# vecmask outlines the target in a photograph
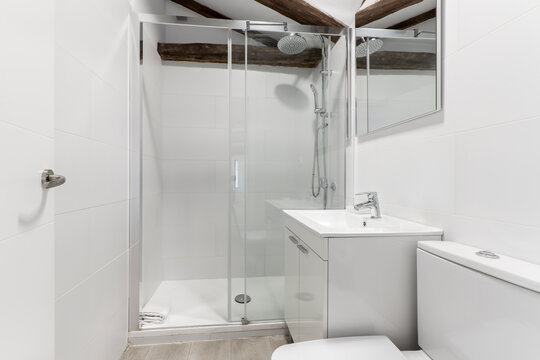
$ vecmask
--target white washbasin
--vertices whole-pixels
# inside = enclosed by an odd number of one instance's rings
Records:
[[[383,215],[381,219],[371,219],[369,215],[365,214],[358,214],[345,210],[283,210],[286,214],[322,237],[346,237],[369,236],[394,236],[417,235],[442,235],[443,231],[441,229],[412,222],[394,217]]]

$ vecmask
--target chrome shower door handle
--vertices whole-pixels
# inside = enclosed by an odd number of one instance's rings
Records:
[[[45,169],[42,173],[41,178],[41,182],[43,189],[48,189],[56,187],[61,185],[65,183],[66,179],[64,176],[60,175],[55,175],[52,169]]]
[[[234,160],[234,173],[233,178],[234,184],[234,188],[237,189],[239,188],[239,167],[238,160]]]

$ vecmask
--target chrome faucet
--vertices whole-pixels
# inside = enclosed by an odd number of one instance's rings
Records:
[[[371,212],[371,218],[377,219],[381,218],[380,207],[377,192],[365,192],[361,193],[355,194],[355,196],[367,196],[367,201],[354,204],[354,209],[359,210],[365,208],[369,208]]]

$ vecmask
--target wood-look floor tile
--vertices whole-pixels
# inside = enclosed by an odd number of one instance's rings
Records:
[[[191,345],[190,343],[181,343],[177,344],[169,344],[157,345],[153,345],[146,360],[187,360],[189,353]]]
[[[127,348],[122,357],[122,360],[146,360],[146,358],[151,348],[151,346],[131,346]]]
[[[231,360],[230,353],[230,340],[217,340],[215,341],[207,341],[195,342],[193,344],[192,342],[188,360]]]
[[[234,339],[231,340],[231,360],[269,360],[271,355],[267,341],[266,337],[250,337],[252,338]]]
[[[273,336],[268,336],[267,339],[269,346],[270,350],[270,354],[272,354],[278,347],[291,343],[291,340],[289,336],[285,335],[277,335]]]

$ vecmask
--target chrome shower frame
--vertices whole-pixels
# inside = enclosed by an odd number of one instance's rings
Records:
[[[205,339],[208,332],[212,332],[215,338],[230,337],[232,332],[236,331],[247,337],[250,331],[260,334],[266,332],[270,334],[284,333],[286,330],[283,321],[259,322],[242,326],[237,324],[208,326],[203,329],[196,328],[192,330],[186,328],[155,330],[140,330],[138,317],[139,313],[140,267],[142,236],[142,209],[141,205],[142,189],[141,185],[142,171],[142,156],[140,152],[140,147],[142,143],[142,134],[140,130],[142,103],[136,102],[138,106],[130,108],[130,187],[129,244],[130,248],[129,261],[129,313],[128,326],[131,341],[143,343],[146,336],[152,336],[152,341],[157,343],[170,340],[181,341],[186,338],[195,339]],[[142,47],[143,33],[144,24],[175,26],[187,26],[220,29],[231,31],[236,30],[246,31],[291,32],[302,34],[309,34],[331,36],[343,36],[346,40],[349,49],[352,35],[350,29],[333,27],[300,25],[294,24],[257,21],[212,19],[153,14],[141,14],[131,13],[132,29],[132,42],[130,46],[134,54],[139,55],[138,46]],[[352,108],[348,106],[345,138],[348,142],[351,138],[351,118],[350,113]],[[130,76],[140,76],[138,70],[130,67]],[[347,81],[347,96],[352,88],[350,76]],[[347,70],[352,69],[351,58],[347,56]],[[132,97],[138,95],[137,91],[133,91],[133,85],[131,81],[130,92]],[[230,36],[228,47],[231,47]]]

